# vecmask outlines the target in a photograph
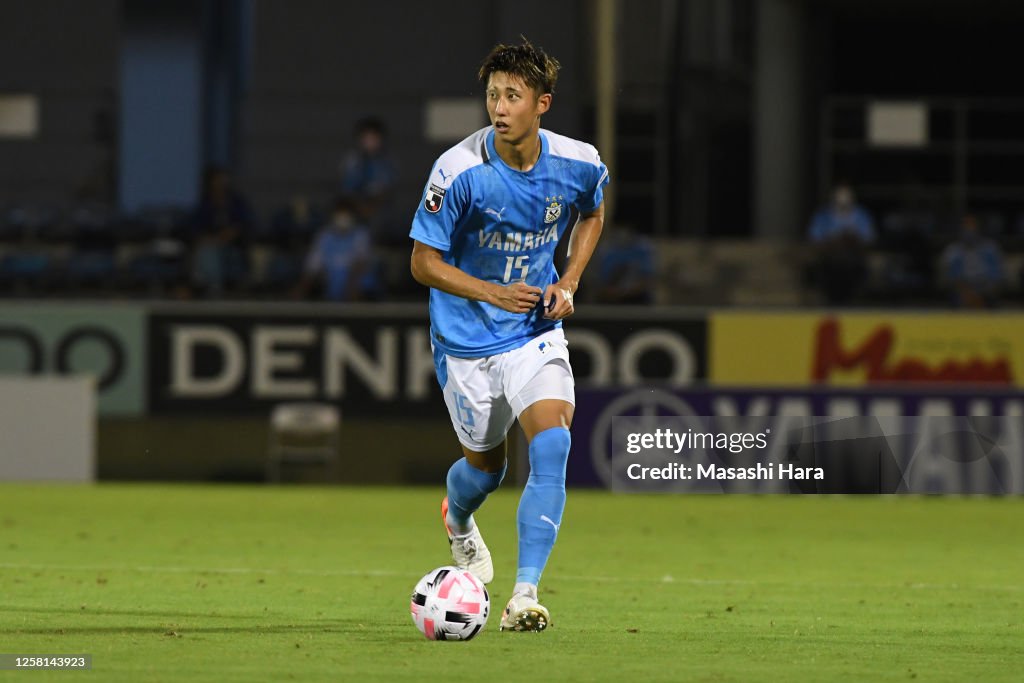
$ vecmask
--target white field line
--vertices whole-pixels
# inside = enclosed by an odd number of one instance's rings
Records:
[[[312,576],[319,577],[349,577],[418,578],[414,573],[389,570],[346,569],[316,570],[293,568],[226,567],[195,567],[164,565],[77,565],[34,563],[0,563],[0,570],[91,572],[121,572],[163,574]],[[762,586],[769,585],[793,587],[803,587],[883,589],[944,590],[973,590],[1019,592],[1024,591],[1024,585],[937,583],[868,583],[864,582],[792,581],[745,579],[708,579],[667,575],[660,577],[637,577],[558,574],[556,580],[603,583],[672,583],[701,586]]]

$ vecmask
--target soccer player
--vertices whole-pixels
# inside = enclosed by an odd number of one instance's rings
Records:
[[[438,379],[464,456],[449,469],[442,511],[455,565],[473,572],[486,583],[493,579],[492,559],[472,515],[500,484],[506,471],[506,434],[517,417],[529,442],[530,474],[518,507],[518,568],[515,586],[501,621],[501,630],[541,631],[551,622],[548,610],[538,602],[537,586],[560,527],[565,501],[565,476],[575,398],[573,377],[560,321],[574,312],[573,296],[603,229],[603,190],[609,175],[594,146],[540,129],[540,118],[550,107],[560,64],[526,40],[520,45],[494,47],[477,74],[485,86],[486,108],[492,125],[478,131],[444,153],[434,164],[410,233],[414,243],[410,266],[416,281],[430,288],[431,337]],[[575,215],[565,272],[559,277],[553,262],[555,247]]]

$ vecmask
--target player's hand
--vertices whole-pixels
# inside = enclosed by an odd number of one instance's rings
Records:
[[[545,318],[556,320],[560,320],[574,314],[573,291],[567,287],[562,283],[555,283],[547,287],[544,294]]]
[[[514,313],[527,313],[533,310],[541,299],[541,288],[528,285],[522,282],[516,282],[506,286],[499,286],[494,295],[492,303],[502,309]]]

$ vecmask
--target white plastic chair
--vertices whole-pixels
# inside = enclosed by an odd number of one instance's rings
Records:
[[[323,466],[328,481],[337,481],[340,470],[340,454],[339,450],[341,418],[340,412],[335,406],[322,403],[295,402],[278,404],[272,411],[270,421],[270,430],[267,465],[267,481],[279,483],[283,466]]]

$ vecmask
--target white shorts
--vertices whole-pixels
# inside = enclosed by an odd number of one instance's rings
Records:
[[[555,328],[536,337],[521,347],[488,357],[467,359],[443,354],[435,354],[438,377],[455,431],[460,442],[470,451],[486,451],[501,444],[515,419],[530,405],[540,400],[551,399],[563,400],[575,405],[574,382],[568,355],[567,343],[561,328]]]

